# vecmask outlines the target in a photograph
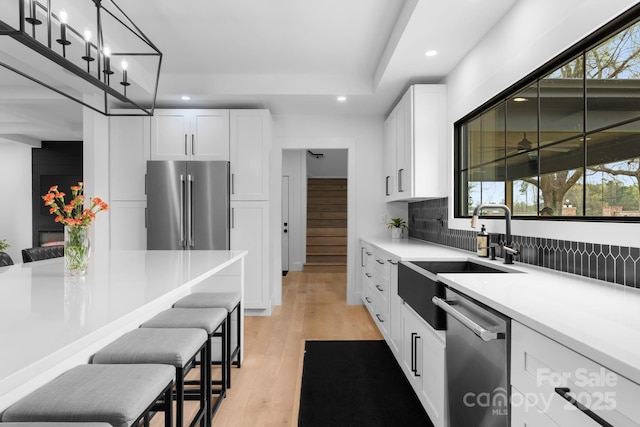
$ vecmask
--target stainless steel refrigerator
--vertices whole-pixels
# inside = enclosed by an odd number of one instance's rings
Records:
[[[230,196],[229,189],[229,162],[223,161],[148,161],[146,179],[147,209],[147,249],[204,250],[229,249]]]

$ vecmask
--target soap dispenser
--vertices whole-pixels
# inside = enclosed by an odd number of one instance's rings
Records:
[[[477,255],[480,257],[488,257],[489,252],[488,248],[489,244],[489,236],[487,232],[484,224],[482,224],[480,232],[478,232],[477,237]]]

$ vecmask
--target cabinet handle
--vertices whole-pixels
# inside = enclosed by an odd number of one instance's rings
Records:
[[[377,262],[382,265],[385,263],[381,260],[379,259],[376,259],[376,263]]]
[[[397,264],[399,263],[394,261],[390,259],[386,261],[392,265],[399,265]]]
[[[235,228],[235,208],[231,208],[231,228]]]
[[[558,387],[554,389],[557,394],[574,406],[594,421],[604,427],[614,427],[609,423],[596,414],[576,400],[576,399],[569,395],[570,389],[566,387]]]
[[[376,316],[381,323],[384,323],[385,321],[383,317],[379,314],[376,314]]]
[[[386,196],[390,196],[389,188],[389,184],[390,176],[386,176],[385,181],[385,192]]]
[[[235,194],[235,182],[234,175],[232,172],[231,177],[231,194]]]
[[[375,285],[375,286],[380,292],[384,292],[384,289],[379,285]]]
[[[364,255],[365,257],[364,247],[361,247],[361,267],[365,267],[365,262]]]
[[[404,169],[399,169],[398,172],[398,192],[404,192],[404,188],[403,181]]]
[[[367,255],[369,256],[373,254],[370,252],[366,252],[366,256]]]
[[[367,302],[367,303],[371,304],[372,302],[372,301],[369,297],[365,297],[365,299]]]
[[[411,370],[415,375],[416,369],[415,350],[415,337],[418,333],[411,333]]]
[[[416,377],[420,377],[422,375],[418,373],[418,350],[419,346],[418,344],[418,340],[422,340],[422,338],[418,335],[416,333],[415,342],[415,371],[414,373]]]
[[[187,134],[185,134],[184,137],[184,154],[187,155],[188,155],[187,138]]]
[[[369,273],[365,273],[365,275],[367,278],[371,278],[373,276]]]
[[[195,147],[194,134],[192,134],[191,137],[191,154],[194,155],[195,155]]]

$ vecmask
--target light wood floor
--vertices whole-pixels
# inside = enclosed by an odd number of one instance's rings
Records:
[[[245,317],[245,347],[242,368],[232,368],[232,386],[216,415],[213,423],[215,427],[297,426],[304,345],[305,340],[358,340],[383,339],[364,306],[351,306],[346,304],[346,273],[312,273],[290,272],[283,280],[283,304],[275,309],[271,317]],[[163,425],[158,421],[152,425]]]

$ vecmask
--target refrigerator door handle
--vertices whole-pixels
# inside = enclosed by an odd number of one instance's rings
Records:
[[[186,206],[187,212],[187,244],[188,248],[194,248],[193,233],[193,205],[192,207],[193,199],[193,177],[190,173],[187,176],[187,189],[188,187],[187,196]]]
[[[180,215],[179,219],[180,225],[179,223],[180,233],[180,247],[183,248],[185,247],[185,220],[184,216],[185,196],[185,184],[186,186],[184,175],[180,174]]]

